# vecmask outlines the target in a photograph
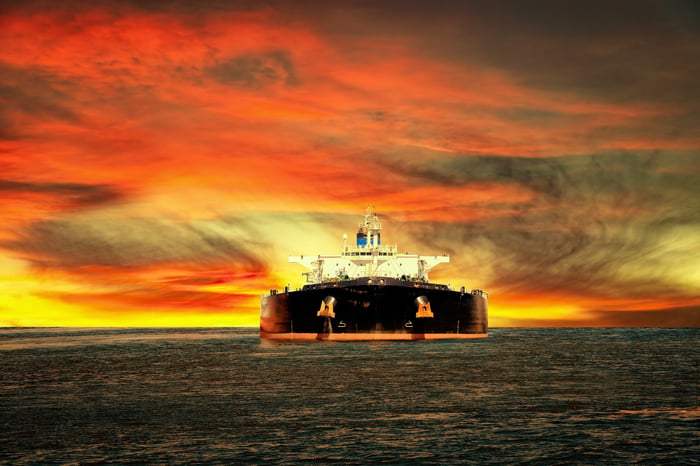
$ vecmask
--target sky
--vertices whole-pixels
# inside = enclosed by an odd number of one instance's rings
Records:
[[[0,3],[0,326],[257,326],[260,296],[270,289],[303,285],[302,267],[287,261],[289,255],[339,252],[344,232],[353,235],[367,205],[373,205],[384,224],[383,241],[420,255],[450,254],[451,262],[431,270],[432,281],[488,290],[490,326],[700,326],[700,5],[693,1],[331,1],[38,1]]]

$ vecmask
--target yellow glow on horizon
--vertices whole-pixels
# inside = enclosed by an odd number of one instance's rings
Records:
[[[523,321],[533,321],[533,326],[537,326],[537,321],[567,321],[578,318],[581,307],[570,303],[561,303],[532,300],[513,300],[503,299],[490,294],[489,301],[489,327],[508,326],[516,325],[521,326]]]
[[[200,309],[194,306],[190,309],[174,309],[158,306],[149,309],[139,308],[115,310],[113,306],[106,307],[94,302],[68,302],[55,296],[74,293],[98,296],[100,292],[109,289],[91,284],[87,291],[84,284],[54,275],[47,277],[7,273],[11,271],[18,271],[19,264],[8,264],[4,262],[4,272],[0,277],[0,327],[229,327],[248,326],[255,327],[259,325],[259,297],[249,290],[222,287],[221,292],[244,291],[252,297],[236,309],[218,310]]]
[[[190,311],[186,310],[154,309],[147,311],[140,309],[116,313],[110,310],[100,309],[93,305],[86,305],[67,303],[30,294],[30,292],[0,300],[0,327],[257,327],[259,323],[259,309],[246,306],[245,308],[226,312],[205,312],[194,309]]]
[[[30,292],[24,292],[11,295],[4,294],[0,300],[0,326],[7,327],[65,327],[80,326],[79,322],[83,321],[85,310],[82,306],[74,305],[38,296]]]

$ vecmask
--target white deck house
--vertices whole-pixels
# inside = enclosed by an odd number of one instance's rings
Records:
[[[429,281],[428,271],[440,263],[449,263],[449,256],[445,255],[437,256],[421,256],[416,254],[398,253],[396,245],[390,246],[381,244],[381,223],[371,207],[368,207],[364,220],[359,226],[354,246],[348,245],[347,234],[343,235],[343,250],[338,254],[311,255],[289,256],[289,262],[301,264],[311,271],[305,273],[308,283],[320,283],[337,280],[350,280],[362,277],[387,277],[399,279]]]

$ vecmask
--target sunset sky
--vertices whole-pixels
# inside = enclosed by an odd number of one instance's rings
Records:
[[[100,1],[0,2],[0,326],[257,326],[260,295],[272,288],[303,285],[302,266],[287,263],[288,255],[338,252],[345,232],[353,236],[366,206],[372,204],[384,223],[383,240],[415,254],[450,254],[452,261],[431,271],[432,281],[488,290],[490,326],[700,326],[700,3],[692,1],[420,1]]]

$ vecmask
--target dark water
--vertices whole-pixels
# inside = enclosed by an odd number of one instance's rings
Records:
[[[301,463],[392,464],[541,464],[599,463],[700,464],[700,329],[493,329],[489,339],[469,341],[265,343],[253,329],[166,329],[88,330],[0,329],[0,462],[9,464],[120,463],[195,463],[296,464]]]

